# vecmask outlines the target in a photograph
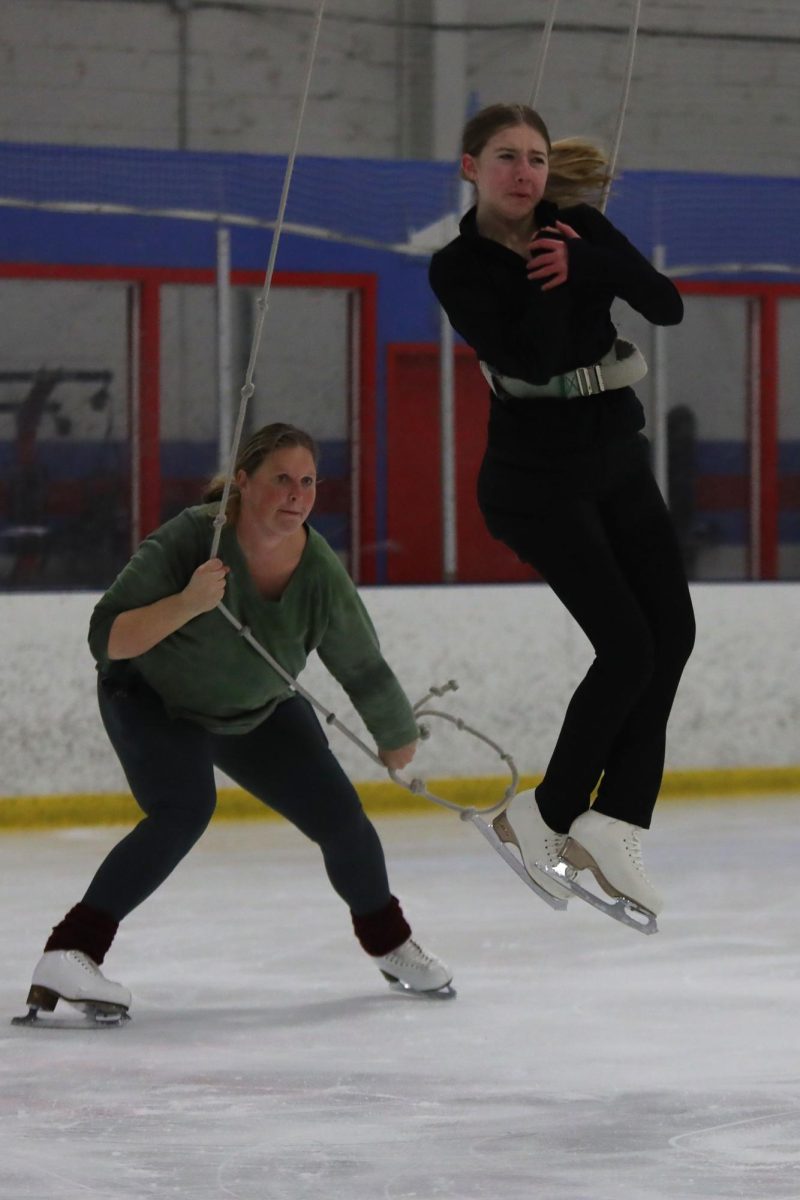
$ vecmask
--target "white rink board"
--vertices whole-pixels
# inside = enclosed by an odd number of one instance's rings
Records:
[[[523,774],[544,770],[571,692],[592,660],[588,641],[546,587],[537,584],[475,587],[362,589],[362,593],[378,630],[384,652],[413,700],[424,694],[430,684],[457,678],[461,690],[446,706],[497,739],[512,754]],[[699,623],[697,647],[686,672],[669,729],[667,769],[797,765],[800,760],[797,731],[800,726],[800,584],[698,585],[692,589]],[[97,596],[82,594],[0,596],[0,717],[3,733],[3,771],[0,795],[100,793],[127,789],[97,715],[93,664],[85,642],[89,616]],[[504,773],[502,765],[491,752],[436,722],[435,735],[419,755],[414,771],[430,777],[470,777]],[[345,696],[314,656],[300,681],[363,736],[364,730]],[[357,781],[385,778],[385,774],[335,730],[330,738],[348,773]]]

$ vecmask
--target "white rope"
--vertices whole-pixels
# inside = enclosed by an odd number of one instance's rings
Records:
[[[536,110],[544,74],[545,63],[548,52],[559,0],[552,0],[551,7],[544,28],[539,50],[535,80],[529,97],[528,106]]]
[[[431,792],[421,778],[405,779],[392,768],[388,774],[396,784],[415,795],[421,796],[441,806],[458,813],[466,820],[478,815],[488,815],[502,810],[517,791],[519,777],[513,758],[491,739],[452,715],[424,707],[431,698],[456,690],[458,685],[452,680],[440,688],[432,687],[426,696],[412,707],[415,718],[429,716],[443,719],[494,749],[507,767],[511,775],[511,782],[498,802],[484,808],[466,807]],[[288,685],[292,692],[302,697],[321,713],[326,723],[338,729],[377,765],[386,767],[379,756],[360,738],[309,692],[287,671],[280,664],[224,604],[220,602],[217,608],[237,632]],[[421,725],[420,734],[423,739],[429,736],[427,729]]]
[[[248,402],[255,390],[253,377],[267,311],[269,297],[288,198],[310,87],[325,3],[320,0],[310,47],[306,77],[297,122],[293,146],[287,162],[282,192],[263,289],[257,300],[259,315],[254,331],[247,370],[230,454],[229,465],[218,514],[214,521],[214,532],[210,557],[215,557],[218,551],[239,450]],[[463,819],[473,819],[479,813],[486,815],[503,809],[518,788],[518,774],[513,759],[490,739],[451,715],[421,708],[431,697],[454,689],[457,685],[452,681],[442,689],[433,688],[413,709],[414,717],[427,715],[444,719],[495,749],[510,770],[512,781],[500,801],[484,809],[467,808],[429,791],[424,781],[418,778],[406,780],[393,770],[388,771],[393,781],[413,794],[422,796],[441,806],[460,813]],[[375,763],[385,766],[379,756],[361,739],[328,710],[289,673],[280,664],[224,604],[220,601],[216,607],[237,632],[288,685],[291,691],[301,696],[323,714],[326,723],[339,729]],[[427,736],[427,730],[420,727],[421,736]]]
[[[242,433],[247,404],[254,391],[253,375],[268,305],[269,294],[310,85],[325,1],[320,0],[312,41],[306,78],[293,148],[288,161],[263,292],[258,299],[259,316],[254,333],[225,485],[215,526],[211,557],[217,554]],[[463,820],[474,820],[478,814],[487,815],[503,810],[517,791],[518,775],[513,759],[492,740],[452,715],[423,707],[433,695],[439,696],[458,687],[453,680],[442,689],[432,688],[427,695],[413,707],[414,717],[430,716],[453,723],[458,728],[493,748],[507,765],[511,774],[511,782],[499,802],[481,809],[463,806],[431,792],[420,778],[406,780],[391,768],[389,773],[393,781],[413,794],[422,796],[443,807],[460,813]],[[288,685],[292,692],[301,696],[324,715],[326,724],[335,726],[378,765],[385,765],[373,750],[307,691],[277,661],[221,601],[216,607],[236,630]],[[641,0],[635,0],[633,20],[629,34],[627,72],[619,109],[610,174],[616,162],[631,82]],[[558,2],[553,0],[544,33],[534,89],[531,94],[531,106],[537,101]],[[427,729],[420,727],[421,736],[427,736]],[[608,193],[607,187],[603,199],[604,208]]]
[[[619,105],[612,150],[609,162],[608,174],[609,178],[603,190],[600,205],[600,211],[605,213],[621,144],[622,134],[630,93],[641,12],[641,0],[633,0],[633,13],[630,26],[627,47],[627,61],[624,82]]]
[[[221,500],[219,514],[214,523],[214,533],[210,557],[214,558],[217,553],[232,483],[249,400],[255,391],[253,379],[265,321],[274,271],[285,215],[291,181],[297,156],[313,71],[326,0],[320,0],[317,11],[309,51],[305,81],[297,119],[293,145],[287,161],[282,191],[263,288],[257,300],[258,316],[251,344],[250,356],[241,395],[239,410],[231,448],[228,471]]]
[[[633,12],[628,37],[626,70],[618,110],[608,172],[609,178],[602,192],[600,204],[600,211],[604,212],[607,205],[620,148],[623,128],[630,94],[641,11],[641,0],[633,0]],[[535,79],[528,102],[530,107],[536,108],[544,74],[544,70],[559,0],[552,0],[551,5],[545,25],[540,46]]]

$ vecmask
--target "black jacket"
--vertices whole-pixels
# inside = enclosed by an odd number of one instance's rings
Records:
[[[499,373],[540,384],[555,375],[597,362],[611,347],[617,333],[609,315],[612,302],[618,296],[653,324],[677,324],[683,316],[682,299],[671,281],[659,273],[599,211],[585,204],[561,210],[544,200],[536,208],[537,226],[552,225],[557,218],[571,225],[581,238],[567,240],[569,267],[567,283],[544,293],[537,281],[528,280],[525,260],[511,249],[479,235],[474,208],[461,220],[459,236],[432,257],[429,273],[431,286],[454,328],[479,356]],[[526,444],[533,453],[544,454],[550,449],[587,448],[598,439],[635,432],[645,423],[640,403],[629,387],[597,396],[525,400],[503,404],[493,399],[489,447],[512,461],[524,461]]]

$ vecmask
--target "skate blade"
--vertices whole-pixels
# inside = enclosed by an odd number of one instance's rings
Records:
[[[87,1013],[83,1016],[45,1017],[40,1017],[37,1009],[31,1009],[26,1016],[20,1016],[12,1018],[10,1023],[15,1026],[42,1029],[61,1029],[80,1030],[110,1028],[119,1028],[131,1019],[128,1013],[123,1011],[116,1015],[94,1015]]]
[[[525,862],[521,846],[505,810],[493,820],[492,827],[502,843],[515,846],[519,853],[521,864],[530,879],[539,886],[542,887],[541,879],[537,879],[536,871],[545,876],[554,879],[553,874],[544,866],[537,861],[532,871]],[[555,896],[548,891],[552,898],[566,903],[569,898],[568,894]],[[561,882],[559,878],[559,886]]]
[[[541,868],[560,881],[574,894],[590,905],[621,923],[646,935],[657,934],[658,928],[655,914],[621,892],[608,881],[591,855],[579,844],[569,837],[565,847],[563,859],[565,874],[546,868]],[[588,869],[601,889],[614,900],[610,904],[583,887],[568,874],[569,869],[576,870]]]
[[[425,990],[416,989],[394,976],[384,971],[381,971],[392,991],[413,998],[435,1000],[448,1000],[456,997],[457,993],[450,982],[441,988]]]
[[[541,899],[556,911],[567,911],[567,898],[553,896],[527,869],[522,861],[507,847],[509,843],[519,847],[510,825],[502,812],[490,826],[476,814],[471,814],[469,818],[493,848],[523,882]],[[537,863],[537,868],[544,876],[551,875],[547,869]],[[562,880],[557,875],[552,877],[562,886]],[[506,831],[510,831],[510,837],[506,836]]]
[[[585,888],[578,882],[560,874],[551,867],[542,868],[555,879],[561,880],[574,897],[582,900],[587,904],[629,928],[646,935],[658,934],[658,926],[655,916],[650,912],[642,908],[626,897],[621,896],[614,901],[607,901]]]
[[[48,989],[32,986],[27,999],[29,1010],[26,1016],[12,1018],[11,1025],[44,1028],[66,1028],[77,1029],[118,1027],[130,1019],[127,1009],[115,1004],[67,999]],[[49,1015],[44,1018],[39,1015],[41,1011],[51,1014],[60,1000],[82,1013],[82,1018],[76,1015],[54,1017]]]

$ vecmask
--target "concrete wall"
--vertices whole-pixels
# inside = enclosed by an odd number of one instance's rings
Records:
[[[796,137],[800,78],[797,69],[798,41],[798,8],[795,0],[649,0],[643,5],[633,81],[626,117],[620,163],[639,169],[664,168],[762,174],[795,174],[800,160],[800,140]],[[559,6],[557,24],[548,56],[539,105],[556,136],[589,132],[608,143],[615,126],[626,57],[626,34],[632,7],[630,0],[569,0]],[[512,29],[486,34],[479,30],[471,34],[470,83],[484,100],[528,94],[538,52],[538,37]],[[497,7],[505,23],[523,22],[535,6],[540,20],[551,4],[511,0]],[[470,11],[486,20],[486,6],[474,0]]]
[[[315,4],[308,0],[241,0],[235,5],[195,0],[0,0],[0,140],[284,153],[290,145]],[[476,0],[328,0],[303,141],[305,154],[450,158],[468,102],[527,97],[533,83],[541,33],[551,0],[508,0],[492,5]],[[644,7],[622,162],[637,167],[791,175],[800,167],[797,0],[650,0]],[[556,135],[583,132],[608,140],[613,132],[624,64],[631,0],[562,0],[539,103]]]
[[[479,727],[513,755],[521,772],[535,773],[544,769],[570,695],[592,658],[586,640],[547,588],[535,585],[453,588],[364,589],[363,595],[381,636],[384,652],[413,700],[425,694],[430,685],[458,679],[460,692],[435,704]],[[800,609],[800,585],[695,585],[699,637],[669,726],[668,769],[800,765],[800,654],[797,647],[797,614]],[[97,597],[89,594],[0,596],[0,726],[3,740],[0,796],[120,791],[126,786],[95,709],[93,665],[85,641],[88,618]],[[470,777],[502,774],[504,769],[493,753],[441,722],[430,722],[435,735],[419,755],[413,772],[432,777]],[[314,657],[302,678],[304,685],[363,737],[364,731],[343,693]],[[330,740],[349,773],[357,781],[386,776],[334,729]]]

